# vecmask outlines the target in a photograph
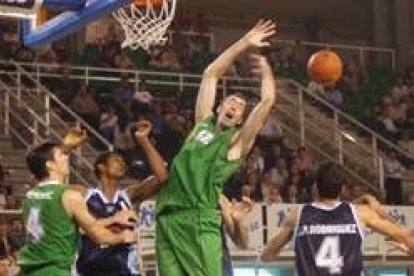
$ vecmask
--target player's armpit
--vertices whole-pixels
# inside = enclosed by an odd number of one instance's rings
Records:
[[[282,248],[288,243],[292,236],[297,222],[297,217],[299,214],[300,207],[297,207],[291,211],[291,212],[286,218],[282,224],[278,229],[275,235],[268,243],[264,249],[261,255],[261,261],[268,262],[274,260],[277,256]]]
[[[74,218],[80,228],[90,237],[97,243],[100,244],[114,245],[124,243],[131,243],[136,240],[136,236],[133,231],[123,231],[118,234],[116,234],[106,228],[109,218],[102,222],[94,218],[88,211],[87,207],[86,202],[79,191],[67,189],[64,193],[62,198],[62,202],[64,207],[66,211],[69,216]],[[116,222],[117,220],[111,221]]]

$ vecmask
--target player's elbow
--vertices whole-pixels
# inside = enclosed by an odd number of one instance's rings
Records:
[[[220,70],[218,70],[217,66],[214,66],[214,64],[210,64],[203,72],[203,78],[218,78],[220,75]]]

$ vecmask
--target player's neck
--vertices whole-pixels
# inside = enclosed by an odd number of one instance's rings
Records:
[[[58,184],[64,184],[67,176],[58,174],[50,173],[48,178],[42,180],[41,182],[52,182]]]
[[[339,201],[339,199],[338,198],[334,199],[322,199],[320,198],[317,202],[326,206],[327,206],[331,207],[336,205]]]
[[[102,177],[101,180],[101,189],[103,193],[107,199],[112,200],[116,193],[118,185],[118,181],[117,179],[113,179],[106,177]]]

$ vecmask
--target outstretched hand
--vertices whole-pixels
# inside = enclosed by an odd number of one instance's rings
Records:
[[[237,221],[241,221],[247,214],[251,212],[254,206],[254,203],[248,198],[243,196],[242,201],[238,202],[235,202],[235,200],[232,204],[232,210],[231,214],[234,220]]]
[[[87,135],[86,130],[80,128],[80,126],[76,126],[78,127],[72,128],[71,128],[67,133],[63,139],[63,143],[65,150],[65,151],[69,151],[79,146],[86,140],[88,136]]]
[[[246,41],[250,47],[257,47],[259,48],[266,47],[270,46],[270,43],[266,40],[275,34],[276,34],[276,24],[274,21],[270,20],[264,20],[262,19],[258,21],[258,22],[244,37]]]

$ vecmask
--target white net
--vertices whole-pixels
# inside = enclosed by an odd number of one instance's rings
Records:
[[[133,3],[112,13],[113,17],[120,23],[124,31],[125,39],[121,45],[122,48],[129,47],[134,50],[140,47],[148,51],[151,46],[156,45],[164,45],[168,39],[166,32],[174,17],[176,5],[176,0],[162,0],[162,4],[153,5],[150,0],[146,0],[146,6],[137,6]]]

